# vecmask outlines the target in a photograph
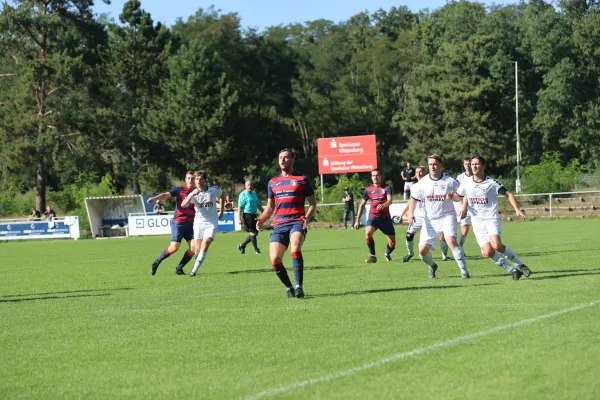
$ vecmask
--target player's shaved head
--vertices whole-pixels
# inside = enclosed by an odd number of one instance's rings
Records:
[[[481,165],[485,165],[487,164],[485,158],[480,155],[474,155],[470,158],[470,162],[471,161],[475,159],[479,160],[479,162]]]
[[[440,163],[442,163],[442,159],[441,156],[440,156],[436,154],[433,154],[429,156],[428,159],[432,159],[436,160]]]

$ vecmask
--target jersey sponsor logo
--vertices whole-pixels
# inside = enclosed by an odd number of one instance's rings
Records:
[[[214,207],[214,202],[210,201],[212,202],[206,202],[197,204],[197,207],[202,208],[207,208]]]
[[[469,201],[473,204],[486,205],[489,203],[489,199],[486,197],[469,197]]]
[[[441,202],[445,200],[446,200],[446,195],[428,195],[426,196],[428,201],[434,201]]]
[[[276,183],[275,186],[290,185],[297,185],[301,182],[300,181],[294,180],[284,180]]]

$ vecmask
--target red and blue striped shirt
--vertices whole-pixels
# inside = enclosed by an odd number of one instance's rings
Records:
[[[365,189],[363,196],[363,200],[369,200],[370,210],[369,214],[369,218],[391,218],[389,207],[386,207],[381,210],[377,210],[377,206],[386,202],[388,195],[392,196],[392,190],[390,185],[384,184],[380,186],[376,186],[373,184]]]
[[[176,197],[176,208],[174,214],[174,219],[173,223],[176,225],[189,224],[193,224],[195,215],[195,211],[194,207],[191,203],[186,207],[181,207],[181,204],[183,201],[193,189],[192,187],[184,186],[180,186],[174,188],[169,191],[171,197]]]
[[[272,178],[268,184],[268,198],[275,200],[274,226],[290,222],[301,221],[305,214],[305,199],[310,196],[314,196],[314,191],[310,181],[307,176],[292,174],[288,176],[280,176]]]

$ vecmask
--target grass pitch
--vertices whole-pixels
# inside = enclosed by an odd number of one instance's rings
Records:
[[[182,250],[162,263],[155,277],[149,274],[150,264],[168,244],[168,236],[106,240],[22,242],[0,243],[0,398],[184,398],[229,399],[233,398],[390,399],[477,399],[488,398],[541,399],[555,398],[600,399],[600,260],[598,219],[504,223],[503,238],[533,271],[533,276],[514,282],[506,272],[480,256],[472,233],[464,246],[472,279],[462,280],[456,262],[439,262],[438,279],[427,279],[427,267],[416,258],[403,265],[405,226],[397,229],[398,244],[391,263],[384,260],[385,236],[375,234],[379,263],[367,266],[364,231],[310,230],[303,252],[305,261],[305,299],[287,299],[283,288],[271,269],[268,257],[268,232],[258,236],[263,255],[239,254],[235,245],[243,240],[243,233],[219,234],[197,278],[172,274]],[[284,261],[292,277],[289,252]]]

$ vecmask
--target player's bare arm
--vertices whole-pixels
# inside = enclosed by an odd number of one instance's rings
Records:
[[[181,206],[182,207],[187,207],[190,203],[191,199],[200,191],[198,190],[200,189],[196,188],[194,190],[190,192],[186,198],[182,201]]]
[[[455,202],[462,202],[463,198],[454,191],[452,192],[447,193],[446,197],[448,200],[452,200]]]
[[[238,202],[238,206],[237,215],[238,223],[241,224],[242,224],[242,212],[243,204],[240,202]]]
[[[311,218],[314,214],[316,211],[317,204],[316,201],[315,196],[310,196],[306,197],[306,199],[309,203],[309,207],[307,212],[306,213],[305,217],[302,217],[303,223],[303,229],[306,229]]]
[[[355,229],[358,229],[360,224],[359,223],[361,216],[365,208],[366,202],[366,200],[362,199],[357,212],[355,223],[354,225]]]
[[[408,204],[408,208],[407,219],[409,224],[415,224],[416,220],[414,216],[414,212],[416,207],[416,202],[418,201],[411,197],[409,200]]]
[[[523,217],[521,218],[526,219],[526,216],[520,208],[516,199],[512,192],[508,191],[506,191],[505,195],[508,199],[510,203],[513,207],[515,211],[516,216]]]
[[[391,195],[387,195],[387,199],[385,203],[379,204],[376,208],[377,210],[381,210],[388,207],[392,204],[393,200],[393,196]]]
[[[459,217],[462,219],[466,218],[467,214],[468,202],[468,200],[466,196],[462,198],[461,203],[461,207]]]
[[[170,198],[171,196],[170,192],[165,192],[158,195],[151,197],[147,199],[147,203],[149,204],[156,201],[157,200],[164,200]]]
[[[219,204],[218,219],[221,219],[223,215],[224,211],[225,198],[223,193],[220,198],[218,200]]]
[[[257,221],[256,226],[257,230],[261,231],[264,224],[271,216],[274,210],[274,199],[270,198],[272,199],[268,199],[266,208],[263,211],[260,218]]]

